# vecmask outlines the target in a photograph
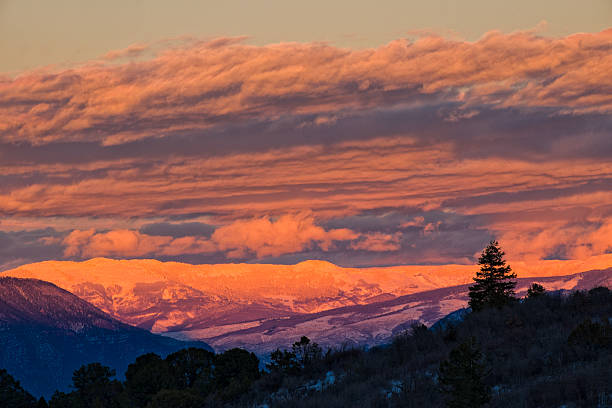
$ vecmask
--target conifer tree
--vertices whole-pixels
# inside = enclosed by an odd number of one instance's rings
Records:
[[[448,359],[440,364],[439,375],[439,382],[441,390],[446,396],[446,403],[449,408],[473,408],[480,407],[490,401],[490,389],[483,382],[488,373],[483,362],[482,355],[474,338],[471,338],[451,351]]]
[[[514,289],[516,285],[516,274],[512,272],[511,268],[504,259],[505,254],[501,249],[497,241],[491,241],[487,247],[483,250],[478,262],[480,269],[474,278],[475,284],[469,287],[469,304],[473,311],[478,311],[488,307],[502,307],[515,299],[515,294]]]
[[[546,292],[545,288],[541,285],[537,283],[533,283],[528,289],[527,291],[526,298],[533,298],[541,296],[545,294]]]
[[[20,384],[19,381],[15,380],[5,369],[0,369],[0,406],[5,407],[26,408],[35,407],[35,400],[32,395],[27,392]]]

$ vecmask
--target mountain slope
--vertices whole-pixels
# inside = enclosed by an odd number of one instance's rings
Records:
[[[55,389],[65,389],[71,380],[72,372],[83,364],[97,361],[116,369],[118,373],[123,373],[130,362],[143,353],[154,352],[164,355],[191,345],[207,348],[205,343],[186,343],[153,334],[141,329],[126,325],[72,294],[49,283],[39,280],[2,277],[0,281],[0,367],[5,368],[33,394],[49,396]]]
[[[202,339],[219,351],[235,347],[243,347],[261,354],[269,353],[278,347],[287,347],[289,343],[297,340],[304,334],[324,346],[332,347],[344,344],[376,345],[389,342],[392,337],[407,329],[415,322],[423,323],[429,326],[455,310],[468,306],[468,284],[412,294],[381,302],[364,305],[342,307],[317,313],[296,315],[292,317],[249,322],[237,325],[218,326],[206,329],[171,332],[164,334],[180,339]],[[599,286],[612,287],[612,268],[604,270],[592,271],[565,276],[532,278],[521,278],[517,280],[517,294],[522,297],[532,283],[537,282],[543,285],[548,291],[567,290],[586,290]]]
[[[278,318],[307,313],[315,313],[340,307],[367,304],[424,291],[470,283],[476,267],[472,265],[430,265],[360,268],[343,268],[324,261],[308,261],[292,265],[242,264],[197,265],[151,260],[116,260],[96,258],[84,262],[48,261],[26,265],[1,273],[6,276],[40,279],[51,282],[71,292],[124,322],[157,332],[202,328],[270,318]],[[598,269],[612,265],[612,253],[582,261],[540,261],[529,264],[513,263],[514,270],[521,276],[553,276]]]
[[[27,265],[4,273],[11,276],[36,278],[48,280],[88,301],[122,321],[179,339],[202,339],[221,351],[239,345],[260,353],[266,353],[306,335],[324,345],[337,345],[346,341],[361,344],[375,344],[386,341],[393,334],[417,320],[430,324],[452,311],[465,306],[468,287],[477,265],[407,266],[380,268],[343,268],[323,261],[309,261],[294,265],[233,264],[207,265],[192,265],[151,260],[114,260],[98,258],[84,262],[67,262],[51,261]],[[529,265],[512,263],[519,276],[535,275],[521,283],[524,290],[533,281],[543,282],[550,289],[574,289],[591,279],[594,274],[572,275],[559,273],[566,267],[568,272],[583,271],[594,265],[612,265],[612,254],[583,261],[540,261]]]
[[[191,265],[172,262],[165,263],[153,260],[114,260],[98,258],[83,262],[68,262],[50,261],[27,265],[3,273],[8,276],[40,279],[51,282],[71,292],[124,322],[157,332],[201,328],[261,319],[285,317],[303,313],[314,313],[344,306],[372,303],[383,298],[392,298],[410,293],[468,282],[471,273],[465,266],[447,267],[434,267],[348,268],[342,268],[324,261],[309,261],[294,265],[229,264],[213,265]]]

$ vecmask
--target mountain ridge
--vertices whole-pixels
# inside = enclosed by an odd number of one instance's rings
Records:
[[[65,390],[70,383],[73,371],[82,365],[92,362],[100,362],[113,368],[123,374],[129,362],[139,355],[149,352],[153,352],[164,355],[192,345],[211,350],[204,342],[184,342],[151,333],[145,330],[130,326],[108,315],[82,299],[48,282],[40,280],[9,277],[0,277],[0,367],[5,368],[33,394],[49,397],[56,389]]]
[[[283,319],[271,319],[223,333],[216,336],[203,336],[204,331],[197,331],[190,336],[190,332],[180,333],[164,333],[175,338],[201,338],[213,345],[217,349],[222,350],[234,347],[243,347],[261,354],[268,353],[287,342],[286,338],[297,340],[303,333],[325,347],[336,347],[345,343],[353,345],[379,345],[390,341],[393,336],[410,328],[412,323],[421,323],[430,326],[450,313],[467,306],[469,284],[465,284],[406,295],[389,300],[365,305],[348,306],[316,313],[298,315]],[[524,296],[531,283],[542,283],[549,291],[578,290],[588,290],[597,286],[612,287],[612,267],[604,270],[597,270],[556,277],[534,277],[517,279],[517,296]]]
[[[193,265],[152,260],[113,260],[98,258],[83,262],[52,261],[29,265],[4,273],[8,275],[49,279],[122,321],[181,340],[202,339],[220,351],[234,347],[243,347],[261,354],[265,354],[295,338],[306,335],[326,346],[334,346],[346,340],[354,344],[379,344],[415,320],[430,324],[447,313],[465,306],[467,302],[467,287],[477,266],[463,265],[456,273],[453,266],[413,266],[382,268],[343,268],[324,261],[309,261],[294,265],[232,264],[206,265]],[[524,278],[522,289],[532,282],[548,282],[549,289],[575,289],[585,280],[582,273]],[[597,257],[594,262],[573,262],[573,267],[603,264],[612,265],[612,257]],[[533,264],[532,270],[542,270],[542,265],[552,264],[555,272],[562,263],[556,260]],[[440,297],[434,293],[448,293]]]

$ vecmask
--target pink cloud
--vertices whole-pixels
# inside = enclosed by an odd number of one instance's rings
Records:
[[[215,243],[206,238],[200,237],[187,236],[185,237],[175,238],[166,245],[158,250],[155,254],[173,256],[187,254],[194,254],[211,253],[218,250]]]
[[[136,257],[149,255],[158,251],[173,239],[169,237],[153,236],[141,234],[137,231],[125,230],[115,230],[103,233],[97,233],[93,230],[74,230],[64,239],[63,244],[65,245],[64,256],[75,256],[86,258],[100,256],[117,256]]]
[[[532,261],[539,260],[551,255],[556,255],[554,251],[562,250],[561,255],[569,259],[586,259],[590,257],[603,255],[612,252],[612,221],[607,219],[590,224],[584,223],[577,225],[566,225],[559,222],[546,225],[522,225],[518,223],[514,229],[501,231],[499,237],[504,244],[507,253],[514,259]]]
[[[315,245],[326,251],[333,247],[335,241],[345,241],[357,238],[358,234],[348,229],[333,229],[327,230],[315,224],[314,218],[310,213],[285,214],[275,220],[265,217],[248,220],[238,220],[229,225],[221,227],[213,233],[212,239],[220,249],[227,252],[229,257],[242,257],[249,252],[254,252],[258,258],[266,256],[278,256],[282,254],[302,251],[311,248]]]
[[[65,247],[64,256],[85,258],[101,256],[139,257],[153,255],[166,255],[197,254],[223,251],[231,258],[243,257],[252,252],[259,258],[298,252],[317,246],[324,251],[334,248],[334,242],[352,240],[360,235],[348,229],[325,229],[315,224],[315,218],[309,213],[285,214],[275,220],[266,217],[244,220],[238,220],[216,229],[211,238],[189,236],[176,238],[143,234],[132,230],[113,230],[106,232],[95,232],[95,230],[74,230],[61,242]]]
[[[407,235],[417,226],[428,242],[443,234],[438,217],[466,217],[464,227],[493,232],[510,247],[508,252],[539,259],[563,246],[567,256],[581,257],[608,251],[612,168],[607,155],[612,97],[612,30],[599,33],[547,39],[532,32],[505,34],[492,32],[475,43],[427,36],[414,41],[398,40],[375,49],[352,50],[319,44],[280,44],[261,47],[246,45],[235,39],[173,44],[152,57],[128,64],[98,61],[67,70],[26,72],[16,78],[0,78],[0,144],[0,174],[9,181],[0,185],[0,210],[2,230],[43,229],[48,226],[71,233],[62,241],[68,257],[111,256],[168,256],[221,252],[231,256],[270,257],[307,250],[332,251],[336,241],[348,241],[348,248],[381,253],[379,259],[392,259],[401,239],[388,229],[364,235],[346,228],[325,229],[320,222],[385,211],[411,214],[397,223]],[[221,225],[211,237],[168,237],[139,233],[140,220],[188,219],[206,213],[213,225]],[[137,56],[142,47],[136,46],[108,57]],[[138,144],[114,147],[108,146],[147,139],[147,149]],[[57,245],[56,236],[39,240],[44,244]],[[52,144],[71,141],[88,143]]]
[[[103,60],[110,60],[108,61],[116,60],[122,58],[131,58],[140,56],[150,48],[150,45],[146,44],[133,44],[128,47],[124,49],[110,51],[103,56],[102,57]]]
[[[423,230],[423,234],[425,235],[429,235],[432,234],[437,231],[440,225],[442,224],[441,221],[438,221],[434,223],[428,223],[424,226]]]
[[[137,231],[124,229],[105,232],[96,232],[92,230],[73,230],[62,242],[65,248],[64,255],[70,257],[86,258],[104,256],[133,257],[140,257],[156,255],[167,255],[171,256],[183,254],[193,254],[215,252],[217,248],[214,242],[202,237],[194,237],[190,236],[177,238],[144,234]]]
[[[562,38],[544,38],[531,31],[506,34],[492,32],[475,42],[449,40],[438,37],[422,37],[415,41],[397,40],[375,49],[349,50],[321,44],[279,44],[262,47],[243,45],[232,39],[220,39],[209,42],[194,42],[166,49],[150,60],[121,64],[94,63],[58,72],[26,72],[16,78],[0,80],[0,101],[4,103],[0,116],[0,140],[38,144],[74,140],[96,141],[108,145],[124,143],[154,136],[161,137],[188,130],[205,130],[217,124],[258,117],[275,118],[281,115],[322,114],[321,118],[332,118],[338,113],[353,109],[390,107],[399,103],[418,103],[424,96],[439,95],[446,101],[460,101],[467,111],[453,113],[448,120],[456,120],[477,114],[472,105],[485,104],[501,107],[562,106],[570,110],[595,110],[608,113],[612,107],[612,79],[608,73],[612,70],[612,29],[594,34],[578,34]],[[123,51],[111,53],[108,58],[141,53],[146,47],[135,45]]]
[[[425,224],[425,220],[423,216],[417,216],[412,219],[412,220],[405,222],[400,225],[402,228],[415,227],[423,227]]]

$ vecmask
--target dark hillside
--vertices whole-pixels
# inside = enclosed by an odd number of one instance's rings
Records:
[[[23,387],[35,396],[49,396],[57,389],[66,389],[70,383],[73,371],[84,364],[97,361],[116,369],[118,373],[123,373],[129,363],[139,355],[149,352],[154,352],[165,355],[191,345],[209,347],[201,342],[187,343],[153,334],[147,331],[124,324],[70,293],[47,282],[32,279],[0,278],[0,368],[5,369],[19,381]]]
[[[397,338],[389,346],[373,348],[368,351],[358,350],[335,351],[293,375],[266,375],[254,388],[253,395],[266,400],[271,407],[345,407],[357,400],[362,407],[444,407],[445,403],[438,384],[439,365],[458,345],[473,336],[481,348],[486,366],[491,373],[483,380],[491,390],[490,407],[603,407],[612,405],[612,332],[610,324],[612,317],[612,293],[605,287],[564,295],[558,293],[527,299],[502,309],[490,309],[466,315],[463,321],[445,328],[431,330],[419,325]],[[272,393],[272,398],[263,398],[268,393]],[[332,376],[334,381],[324,381]]]

